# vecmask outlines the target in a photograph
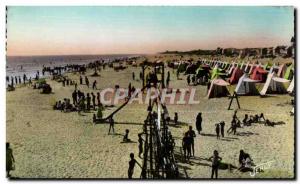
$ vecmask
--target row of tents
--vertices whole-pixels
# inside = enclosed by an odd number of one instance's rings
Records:
[[[227,96],[229,95],[228,86],[236,84],[235,91],[238,95],[259,95],[264,96],[269,93],[281,94],[286,93],[292,93],[294,90],[294,69],[293,64],[288,65],[286,64],[277,65],[268,63],[264,65],[260,63],[234,63],[236,62],[231,63],[218,61],[204,61],[206,60],[195,63],[189,63],[183,62],[178,65],[178,71],[187,74],[193,74],[199,77],[207,76],[210,80],[210,87],[208,91],[208,98]],[[256,83],[257,84],[263,85],[262,89],[258,91]]]

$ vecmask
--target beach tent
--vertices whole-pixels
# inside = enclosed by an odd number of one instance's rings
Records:
[[[268,72],[269,74],[272,73],[273,73],[275,66],[276,65],[273,65]]]
[[[251,64],[250,68],[248,73],[251,74],[252,74],[255,67],[255,64]]]
[[[284,76],[284,72],[285,72],[287,68],[285,64],[281,64],[279,67],[277,74],[278,77],[283,77]]]
[[[293,71],[292,72],[293,65],[291,64],[292,65],[288,66],[286,70],[284,75],[284,79],[288,79],[287,80],[291,78]]]
[[[270,74],[269,73],[267,79],[263,87],[263,88],[260,93],[262,95],[266,95],[267,91],[269,93],[286,93],[287,91],[284,86],[284,82],[285,83],[289,82],[289,80],[282,78],[276,77],[274,72]]]
[[[246,65],[243,61],[240,67],[241,70],[244,70],[246,66]]]
[[[234,67],[236,68],[234,69],[232,74],[229,80],[229,83],[232,84],[236,84],[239,80],[239,78],[243,75],[243,71],[238,67]]]
[[[292,93],[294,90],[294,76],[287,90],[287,92]]]
[[[232,72],[235,67],[235,64],[233,63],[227,73],[229,75],[231,75]]]
[[[181,73],[185,71],[186,71],[187,65],[186,63],[181,63],[180,65],[179,63],[178,69],[177,69],[179,73]]]
[[[225,70],[229,70],[227,69],[231,66],[230,65],[229,63],[226,63],[224,69]]]
[[[229,95],[229,92],[226,86],[231,85],[222,79],[218,78],[213,80],[212,79],[208,93],[208,98],[221,97]]]
[[[218,78],[216,77],[227,75],[221,72],[223,71],[217,67],[219,66],[215,66],[211,73],[211,80]]]
[[[268,72],[263,69],[259,66],[256,66],[255,69],[254,69],[252,74],[250,78],[254,80],[265,81],[265,80],[267,76]]]
[[[248,61],[244,69],[244,72],[248,72],[248,71],[250,64]]]
[[[237,85],[235,89],[235,92],[239,95],[252,95],[259,94],[259,93],[255,85],[255,83],[256,83],[260,82],[257,80],[253,80],[249,78],[247,74],[243,74],[242,78],[241,76],[240,78]]]

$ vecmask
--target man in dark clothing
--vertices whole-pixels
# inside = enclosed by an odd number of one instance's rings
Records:
[[[89,88],[89,80],[87,76],[85,76],[85,81],[88,88]]]
[[[217,150],[214,150],[213,156],[212,156],[208,159],[212,161],[212,170],[211,177],[212,179],[215,174],[215,178],[218,178],[218,171],[219,163],[222,159],[223,158],[219,157],[218,152]]]
[[[75,89],[74,92],[72,94],[73,104],[76,105],[77,105],[77,92]]]
[[[96,85],[97,83],[96,79],[93,83],[93,84],[92,88],[95,89],[97,89]]]
[[[178,123],[178,114],[179,113],[175,112],[174,120],[174,124],[177,125]]]
[[[101,102],[100,101],[100,94],[101,93],[97,92],[97,105],[99,106]]]
[[[136,73],[132,72],[132,79],[135,80],[135,74]]]
[[[191,148],[193,156],[194,158],[194,137],[196,137],[196,133],[195,132],[192,128],[192,126],[189,126],[189,129],[187,133],[188,133],[190,138],[191,144]]]
[[[114,134],[114,121],[112,117],[109,119],[109,125],[110,123],[109,130],[108,134],[110,134],[111,128]]]
[[[96,110],[95,107],[96,109],[96,97],[93,92],[91,93],[92,97],[93,109]]]
[[[80,85],[84,84],[83,83],[83,80],[81,75],[80,77]]]
[[[191,140],[189,136],[189,134],[190,133],[186,132],[182,140],[182,147],[184,152],[184,156],[186,160],[190,160],[189,159],[191,155]]]
[[[90,95],[91,94],[87,93],[87,110],[90,111],[91,99]]]
[[[190,80],[190,75],[187,76],[187,81],[188,85],[190,85],[191,79]]]
[[[23,78],[23,83],[24,85],[27,79],[26,75],[24,73]]]
[[[202,113],[200,112],[199,112],[196,118],[196,128],[198,132],[198,134],[200,134],[202,130],[202,115],[201,117]]]
[[[220,137],[219,135],[220,131],[220,125],[218,124],[214,125],[216,126],[215,132],[216,130],[217,139],[221,138]]]
[[[221,136],[224,137],[224,135],[225,123],[226,122],[222,121],[220,123],[221,132]]]

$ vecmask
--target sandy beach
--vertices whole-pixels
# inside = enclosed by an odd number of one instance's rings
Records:
[[[74,86],[63,87],[61,83],[47,79],[47,83],[54,89],[52,94],[40,94],[39,90],[23,85],[17,86],[16,91],[6,92],[6,132],[7,142],[10,142],[14,153],[16,169],[11,172],[12,177],[25,178],[127,178],[127,172],[130,152],[135,153],[138,162],[142,164],[142,159],[138,158],[138,133],[142,131],[142,126],[147,114],[147,105],[134,103],[127,106],[114,116],[116,122],[115,129],[116,135],[108,135],[109,124],[92,124],[92,118],[94,111],[80,115],[76,112],[65,113],[53,110],[54,102],[66,98],[72,99],[71,94],[74,90]],[[246,173],[242,173],[234,169],[233,171],[219,170],[219,178],[294,178],[294,171],[295,131],[294,116],[290,116],[291,107],[290,102],[292,97],[288,95],[270,95],[264,98],[257,96],[243,96],[239,97],[241,108],[238,112],[237,117],[242,120],[246,112],[251,115],[263,113],[267,119],[277,122],[281,121],[285,123],[271,127],[258,124],[237,129],[237,135],[227,135],[219,140],[216,139],[215,130],[215,124],[223,120],[226,124],[225,131],[229,128],[230,123],[234,110],[227,110],[229,103],[228,97],[208,99],[206,95],[207,86],[192,86],[196,89],[196,98],[201,103],[193,105],[169,105],[168,109],[172,119],[176,111],[182,124],[176,127],[171,125],[171,130],[176,142],[175,153],[180,155],[182,137],[190,124],[195,128],[195,120],[198,112],[202,112],[203,121],[202,125],[203,133],[195,138],[195,156],[189,164],[177,159],[180,175],[185,178],[210,178],[211,168],[211,162],[207,160],[212,154],[215,149],[219,151],[219,155],[223,158],[223,162],[238,166],[238,159],[240,148],[250,154],[256,165],[272,162],[271,167],[253,177]],[[94,70],[88,70],[86,74],[91,81],[97,80],[97,87],[101,90],[108,87],[114,88],[116,84],[127,89],[129,82],[137,88],[141,88],[141,81],[132,79],[132,71],[138,79],[141,68],[129,66],[127,69],[116,72],[111,68],[102,69],[99,77],[90,77]],[[180,74],[181,81],[176,79],[176,72],[166,66],[166,68],[171,74],[170,88],[187,88],[186,75]],[[129,136],[133,143],[121,143],[126,129],[130,130]],[[92,90],[85,85],[78,85],[79,90],[85,92],[98,92],[99,90]],[[174,58],[176,56],[147,56],[151,60]],[[67,73],[68,78],[79,81],[79,74]],[[118,107],[105,108],[104,117],[117,108]],[[141,169],[136,167],[133,177],[140,178]],[[278,62],[289,62],[286,60],[278,60]],[[232,108],[237,108],[235,101]]]

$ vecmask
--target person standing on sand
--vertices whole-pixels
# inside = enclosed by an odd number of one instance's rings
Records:
[[[182,146],[184,153],[184,158],[188,161],[189,161],[191,154],[191,139],[188,132],[187,131],[184,135],[183,139],[182,140]]]
[[[189,129],[187,133],[188,133],[190,138],[191,144],[191,148],[193,158],[194,156],[194,137],[196,137],[196,133],[195,132],[192,128],[192,126],[189,126]]]
[[[133,82],[135,79],[135,74],[136,73],[132,72],[132,76]]]
[[[214,156],[212,156],[208,159],[212,161],[212,168],[211,177],[212,179],[215,174],[215,178],[218,178],[218,170],[219,164],[222,159],[221,156],[220,158],[217,150],[214,150],[213,155]]]
[[[10,147],[10,143],[6,143],[6,166],[7,178],[10,178],[11,177],[10,172],[12,170],[14,170],[14,164],[15,160],[14,158],[12,149]]]
[[[135,164],[138,164],[141,169],[142,167],[134,158],[134,154],[132,153],[130,153],[130,159],[132,160],[129,161],[128,176],[129,179],[132,179],[132,174],[133,176]]]
[[[23,78],[23,83],[24,85],[27,79],[26,75],[24,73]]]
[[[89,88],[89,80],[87,76],[85,76],[85,82],[88,88]]]
[[[187,76],[187,81],[188,85],[190,85],[191,79],[190,80],[190,75]]]
[[[101,93],[97,92],[97,102],[98,108],[101,103],[100,100],[100,94]]]
[[[83,83],[83,80],[81,75],[80,77],[80,85],[84,84]]]
[[[89,92],[88,94],[87,92],[87,111],[90,111],[91,99]]]
[[[178,123],[178,114],[179,113],[175,112],[174,119],[174,124],[177,125]]]
[[[144,141],[142,137],[142,133],[139,133],[138,135],[138,139],[139,147],[138,145],[139,151],[139,156],[141,159],[141,155],[143,152],[143,141]]]
[[[77,105],[77,92],[75,89],[74,92],[72,94],[73,104],[76,105]]]
[[[196,128],[198,132],[199,136],[202,130],[202,114],[203,113],[199,112],[196,118]]]
[[[97,91],[96,83],[97,85],[97,81],[95,80],[94,80],[92,88],[93,88],[94,91],[96,89]]]
[[[96,97],[93,92],[91,93],[92,97],[93,109],[96,110]]]
[[[221,135],[224,139],[224,135],[225,123],[226,122],[222,121],[220,123],[221,133]]]
[[[108,135],[110,134],[111,128],[114,134],[115,133],[114,130],[114,123],[115,123],[112,117],[109,119],[109,126],[110,124],[109,129]]]
[[[220,139],[219,132],[220,134],[220,125],[219,124],[215,124],[216,128],[215,129],[217,137],[217,139]]]

